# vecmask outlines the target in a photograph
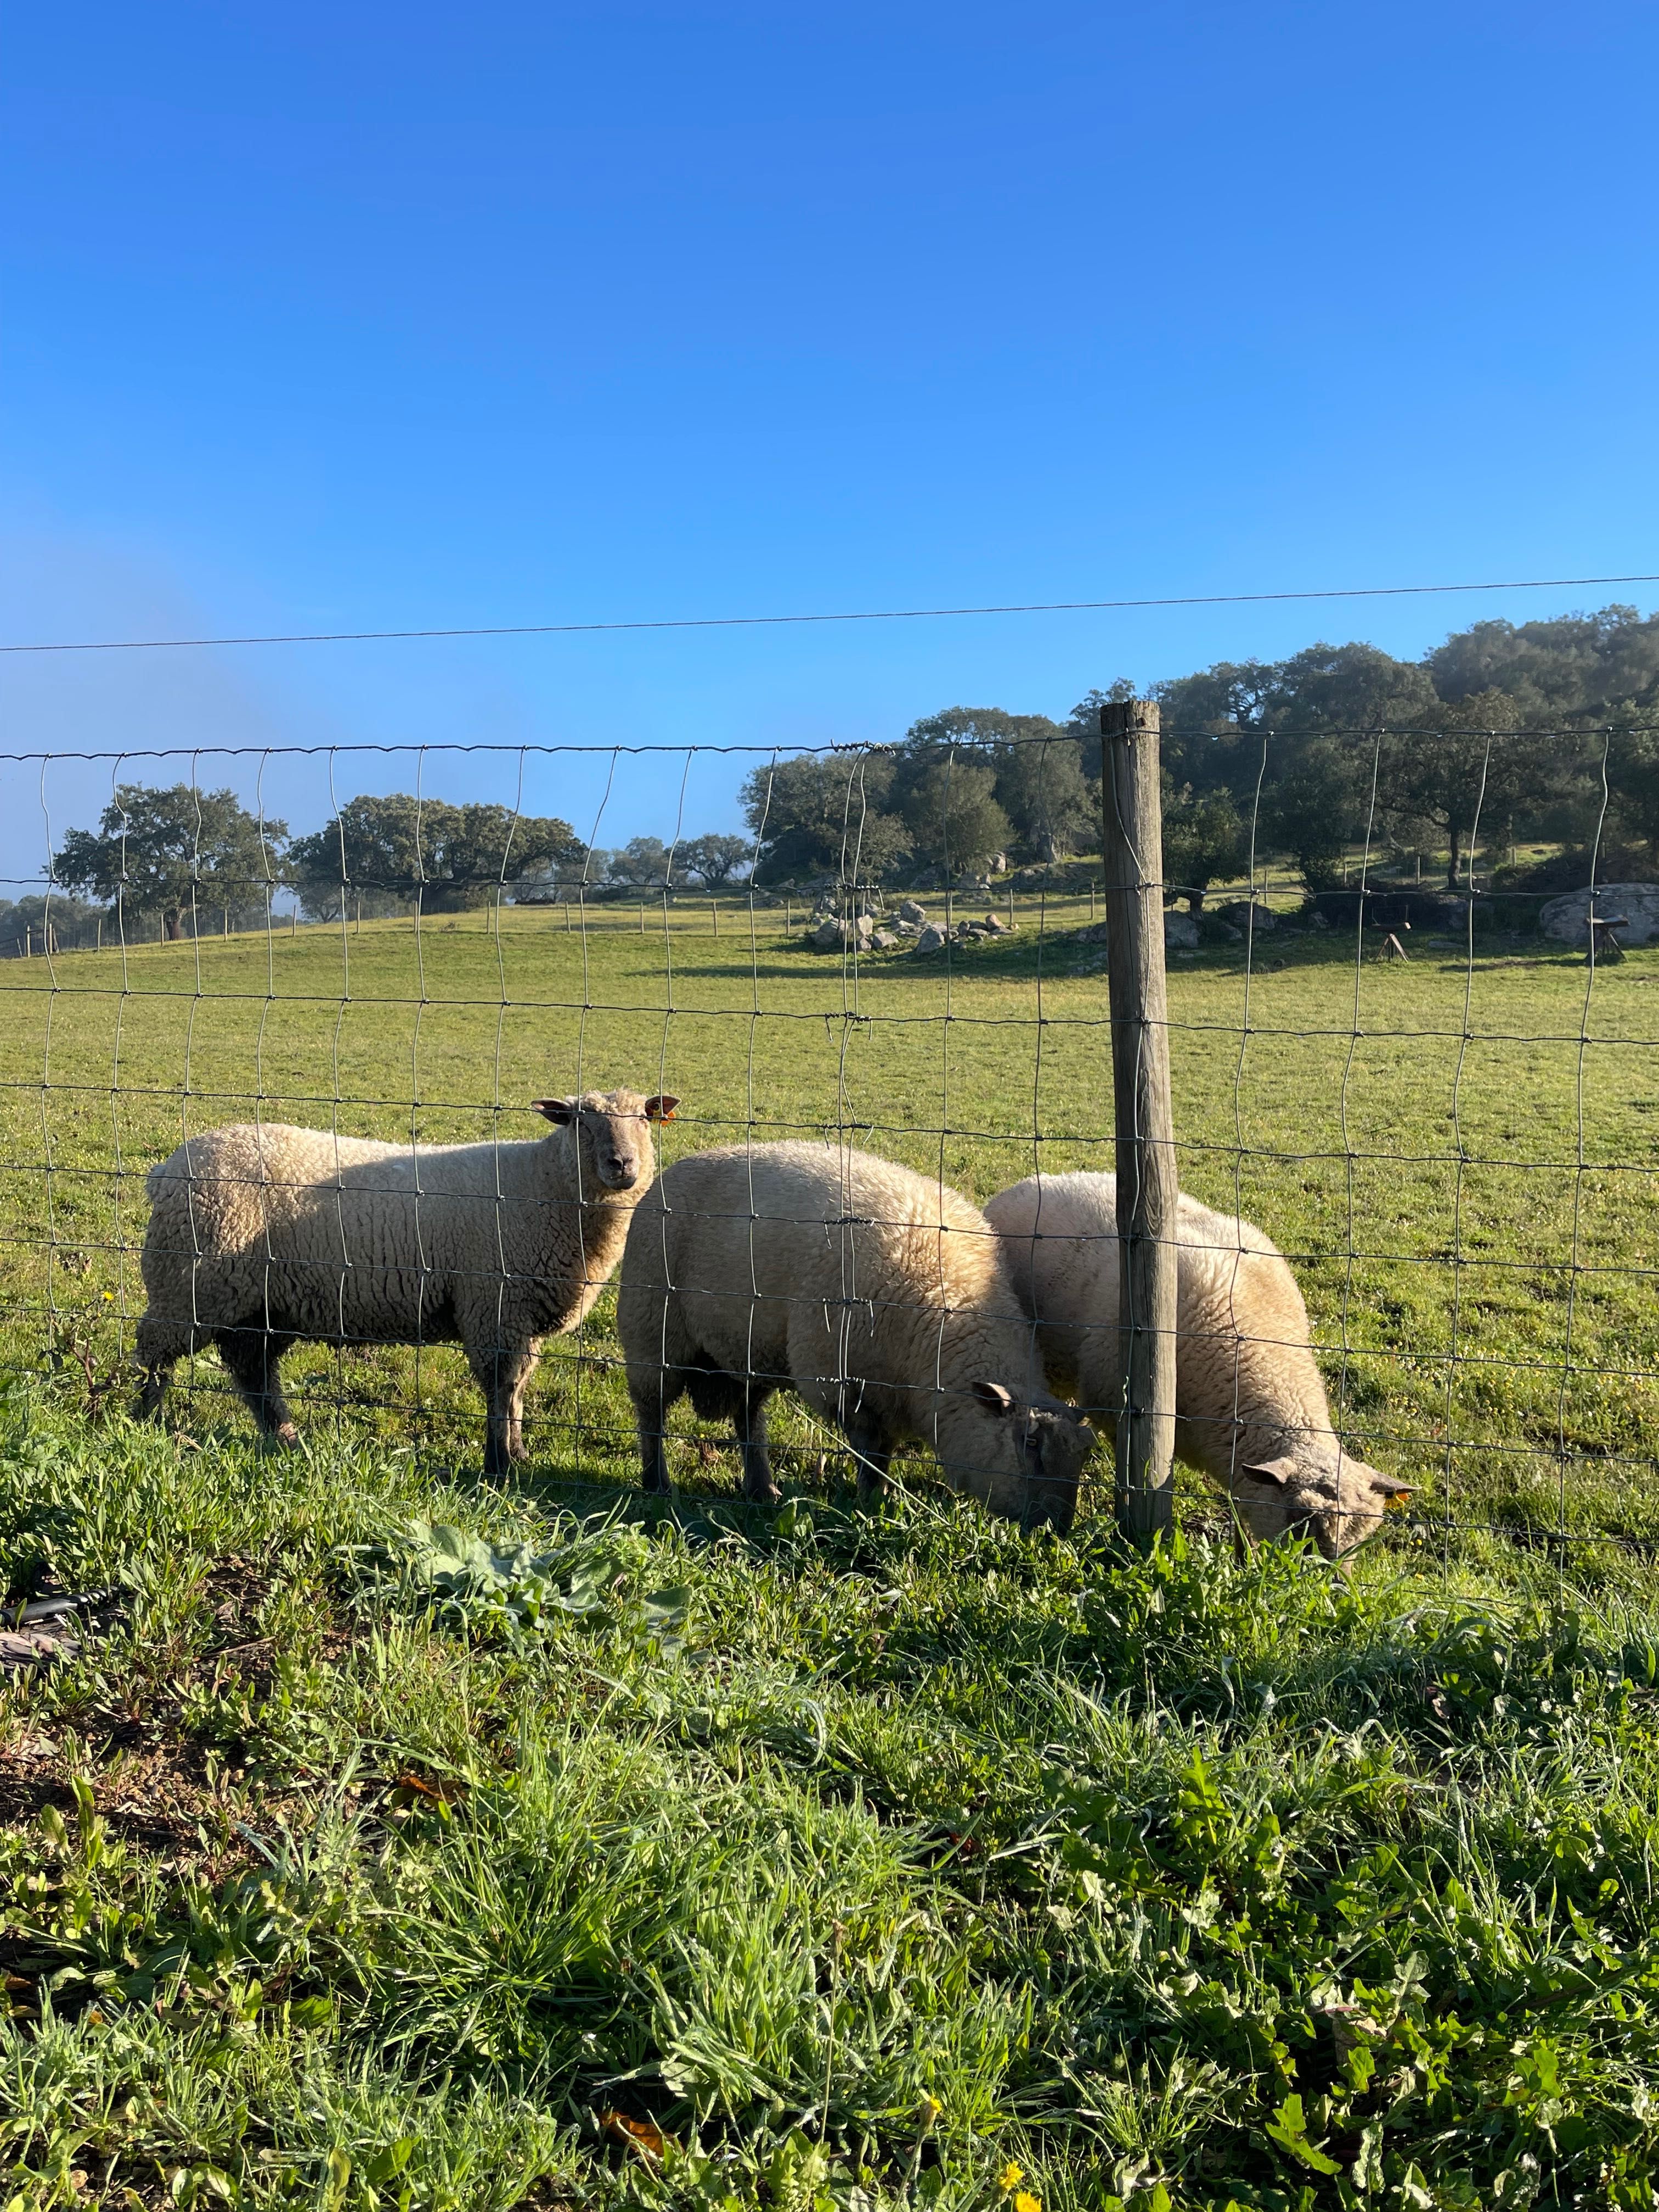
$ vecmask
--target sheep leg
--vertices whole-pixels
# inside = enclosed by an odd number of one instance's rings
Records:
[[[665,1454],[665,1425],[669,1399],[665,1372],[656,1370],[638,1381],[630,1378],[630,1392],[637,1424],[642,1467],[642,1487],[647,1493],[665,1494],[671,1488]]]
[[[483,1470],[488,1476],[506,1474],[514,1462],[525,1457],[520,1435],[523,1395],[536,1362],[528,1347],[496,1346],[468,1350],[469,1364],[486,1401],[487,1413]]]
[[[782,1497],[774,1480],[769,1462],[767,1434],[767,1412],[770,1389],[756,1389],[751,1383],[745,1386],[742,1403],[734,1423],[743,1456],[744,1496],[751,1501],[764,1504],[777,1504]]]
[[[888,1474],[893,1450],[878,1431],[860,1424],[848,1428],[846,1433],[857,1464],[857,1494],[860,1505],[866,1508],[878,1502],[889,1492]]]
[[[222,1357],[243,1401],[254,1419],[262,1439],[291,1446],[298,1442],[298,1431],[280,1386],[279,1361],[296,1340],[277,1334],[255,1324],[218,1333],[216,1340]]]
[[[158,1419],[178,1359],[189,1354],[195,1347],[193,1333],[188,1326],[181,1328],[156,1319],[148,1312],[137,1323],[135,1352],[144,1377],[136,1410],[138,1418]]]
[[[519,1360],[517,1377],[508,1395],[507,1446],[509,1458],[515,1462],[522,1462],[529,1457],[523,1441],[523,1417],[528,1387],[539,1363],[539,1348],[532,1345],[526,1349]]]

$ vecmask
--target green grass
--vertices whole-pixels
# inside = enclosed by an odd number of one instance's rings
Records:
[[[526,1099],[582,1080],[679,1091],[672,1146],[835,1127],[985,1196],[1031,1167],[1108,1164],[1110,1115],[1103,975],[1073,939],[976,946],[951,965],[877,959],[860,974],[704,914],[664,939],[613,927],[583,942],[544,917],[397,926],[135,953],[3,966],[5,1356],[21,1375],[0,1419],[0,1564],[10,1588],[120,1586],[111,1631],[76,1665],[0,1693],[6,2025],[0,2149],[21,2201],[449,2205],[999,2206],[1011,2160],[1044,2206],[1651,2204],[1656,2127],[1654,1357],[1653,956],[1601,973],[1522,947],[1475,963],[1420,944],[1408,968],[1356,967],[1322,938],[1274,938],[1248,991],[1236,951],[1205,952],[1170,975],[1177,1124],[1186,1187],[1259,1219],[1297,1260],[1343,1423],[1357,1448],[1419,1483],[1413,1506],[1346,1577],[1293,1551],[1237,1561],[1210,1498],[1185,1485],[1182,1542],[1150,1561],[1124,1553],[1103,1518],[1103,1468],[1074,1538],[1025,1537],[947,1498],[918,1459],[880,1518],[854,1513],[834,1442],[796,1413],[778,1424],[793,1510],[747,1512],[720,1438],[682,1423],[672,1510],[639,1500],[607,1302],[538,1381],[530,1468],[503,1486],[477,1476],[479,1408],[452,1352],[295,1354],[304,1451],[262,1459],[207,1356],[166,1433],[123,1414],[144,1170],[184,1133],[252,1111],[391,1135],[530,1134]],[[434,1575],[416,1522],[528,1547],[501,1576]]]

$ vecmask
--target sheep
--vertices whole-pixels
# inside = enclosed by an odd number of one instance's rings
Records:
[[[685,1392],[701,1417],[732,1419],[743,1454],[745,1495],[762,1503],[777,1502],[765,1437],[767,1401],[783,1384],[844,1433],[856,1457],[861,1503],[882,1494],[895,1445],[909,1437],[933,1444],[949,1482],[1006,1517],[1069,1528],[1092,1431],[1041,1388],[1033,1339],[997,1241],[981,1215],[954,1189],[870,1155],[785,1142],[714,1150],[678,1160],[635,1212],[623,1262],[617,1323],[639,1430],[647,1491],[668,1489],[664,1432],[668,1408]]]
[[[228,1126],[188,1139],[146,1178],[152,1208],[141,1261],[149,1304],[137,1330],[137,1354],[146,1376],[138,1411],[157,1413],[176,1360],[215,1342],[264,1439],[292,1444],[298,1436],[278,1378],[281,1358],[298,1340],[344,1344],[459,1342],[487,1401],[485,1472],[497,1474],[523,1457],[523,1401],[544,1335],[570,1332],[589,1311],[620,1258],[631,1212],[655,1176],[649,1124],[672,1118],[678,1099],[621,1091],[532,1102],[555,1128],[538,1140],[451,1146],[394,1145],[281,1124]]]
[[[1325,1558],[1334,1559],[1375,1531],[1389,1502],[1409,1494],[1401,1483],[1345,1452],[1333,1430],[1326,1392],[1310,1348],[1307,1311],[1290,1267],[1265,1233],[1237,1218],[1213,1212],[1182,1193],[1177,1212],[1176,1452],[1230,1492],[1246,1531],[1263,1541],[1293,1532],[1311,1534]],[[1113,1419],[1121,1391],[1120,1267],[1115,1176],[1082,1172],[1030,1177],[991,1199],[985,1213],[1002,1238],[1018,1292],[1039,1326],[1042,1358],[1050,1388]]]

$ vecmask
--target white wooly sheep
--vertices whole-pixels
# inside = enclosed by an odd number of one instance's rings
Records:
[[[1228,1490],[1250,1535],[1267,1541],[1292,1531],[1310,1534],[1331,1559],[1374,1532],[1389,1500],[1407,1494],[1403,1485],[1341,1449],[1312,1350],[1307,1311],[1289,1265],[1262,1231],[1236,1217],[1218,1213],[1182,1194],[1177,1212],[1176,1452]],[[1113,1421],[1121,1387],[1120,1263],[1114,1175],[1083,1172],[1030,1177],[989,1200],[985,1213],[1003,1238],[1018,1291],[1038,1323],[1044,1370],[1052,1388]]]
[[[663,1437],[668,1409],[684,1392],[703,1419],[731,1418],[743,1449],[747,1496],[776,1500],[766,1444],[766,1401],[786,1385],[846,1436],[858,1461],[860,1499],[880,1493],[896,1444],[914,1437],[933,1445],[948,1480],[1005,1516],[1069,1527],[1092,1431],[1042,1388],[1032,1337],[999,1244],[982,1215],[956,1191],[884,1160],[798,1142],[714,1150],[677,1161],[635,1213],[623,1259],[617,1318],[649,1491],[668,1488]]]
[[[141,1262],[149,1305],[137,1330],[137,1354],[147,1374],[139,1410],[155,1413],[178,1358],[215,1343],[263,1434],[290,1444],[297,1435],[280,1386],[279,1361],[295,1342],[420,1344],[459,1340],[488,1402],[485,1470],[498,1473],[522,1457],[523,1398],[544,1337],[572,1330],[589,1311],[621,1255],[633,1209],[654,1179],[650,1123],[672,1117],[677,1100],[622,1091],[533,1102],[556,1128],[538,1140],[450,1146],[400,1146],[281,1124],[230,1126],[188,1139],[146,1178],[152,1206]]]

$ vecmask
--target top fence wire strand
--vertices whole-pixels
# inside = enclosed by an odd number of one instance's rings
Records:
[[[531,1101],[624,1085],[682,1102],[656,1133],[662,1166],[689,1152],[793,1138],[890,1158],[983,1202],[1029,1174],[1113,1168],[1112,1089],[1097,828],[1075,856],[1013,869],[956,866],[979,771],[972,746],[944,746],[896,834],[879,805],[888,757],[873,747],[817,752],[817,860],[779,810],[781,757],[741,748],[602,748],[601,802],[561,856],[523,865],[525,824],[545,844],[562,782],[594,748],[460,746],[0,757],[13,820],[39,807],[40,864],[0,915],[0,1099],[8,1171],[0,1182],[3,1359],[110,1411],[131,1401],[148,1171],[183,1140],[229,1122],[289,1123],[407,1145],[514,1141],[546,1131]],[[1343,1446],[1413,1487],[1383,1542],[1441,1550],[1650,1543],[1659,1538],[1653,1384],[1659,1368],[1654,1152],[1659,908],[1602,880],[1615,731],[1523,733],[1578,761],[1597,800],[1575,909],[1540,931],[1541,894],[1515,880],[1504,732],[1462,740],[1468,787],[1449,808],[1463,836],[1456,888],[1436,890],[1388,800],[1389,752],[1422,732],[1337,732],[1361,805],[1316,896],[1279,850],[1263,798],[1280,739],[1257,735],[1232,879],[1166,888],[1170,1045],[1182,1190],[1266,1231],[1295,1269]],[[476,1453],[482,1413],[464,1360],[434,1324],[414,1342],[300,1345],[289,1362],[299,1430],[350,1443]],[[615,1333],[615,1283],[572,1336],[550,1340],[524,1420],[530,1463],[549,1481],[636,1483],[640,1467]],[[677,872],[698,753],[747,769],[756,836],[727,882],[698,885]],[[657,883],[620,886],[595,861],[629,782],[659,795],[667,858]],[[94,908],[67,896],[64,789],[131,849]],[[182,790],[197,830],[173,894],[135,838],[135,788]],[[353,860],[346,794],[385,790],[410,781],[406,865]],[[796,1405],[774,1435],[779,1474],[809,1489],[845,1479],[846,1443]],[[674,1480],[718,1493],[738,1480],[730,1440],[681,1410],[669,1441]],[[297,874],[264,796],[276,785],[329,824],[341,866]],[[437,850],[450,793],[495,789],[499,856]],[[232,1427],[246,1420],[215,1352],[197,1351],[184,1418]],[[226,783],[257,829],[239,860],[211,853],[206,827]],[[1183,1472],[1181,1511],[1215,1517],[1225,1502]],[[1095,1507],[1110,1503],[1109,1458],[1091,1465]]]

